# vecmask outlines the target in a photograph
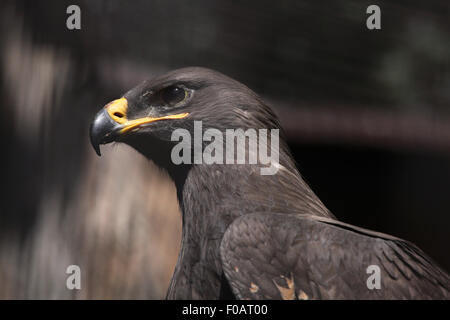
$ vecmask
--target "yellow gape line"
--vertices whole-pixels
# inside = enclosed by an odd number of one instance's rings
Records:
[[[181,119],[187,117],[190,113],[184,113],[164,116],[155,118],[151,117],[145,117],[137,119],[132,120],[128,120],[127,117],[128,102],[125,98],[121,98],[111,102],[105,106],[110,117],[116,122],[124,126],[120,131],[120,133],[124,133],[140,126],[149,123],[161,120],[174,119]]]
[[[174,119],[181,119],[186,117],[190,114],[188,113],[183,113],[179,114],[169,115],[166,116],[154,118],[150,117],[146,117],[138,119],[127,121],[124,125],[125,127],[120,130],[120,133],[124,133],[130,130],[145,124],[161,120]]]

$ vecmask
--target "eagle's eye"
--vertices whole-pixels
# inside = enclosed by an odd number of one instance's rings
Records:
[[[170,86],[161,90],[160,95],[161,100],[166,104],[172,106],[177,104],[182,101],[187,97],[187,93],[186,90],[180,87],[174,86]]]

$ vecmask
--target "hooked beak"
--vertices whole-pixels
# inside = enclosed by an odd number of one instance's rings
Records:
[[[111,102],[98,112],[90,127],[90,137],[91,143],[98,156],[101,156],[100,149],[100,144],[106,144],[114,141],[119,136],[142,125],[161,120],[170,119],[181,119],[187,117],[190,113],[184,113],[164,116],[162,117],[146,117],[130,120],[127,119],[128,102],[126,98],[121,98]]]

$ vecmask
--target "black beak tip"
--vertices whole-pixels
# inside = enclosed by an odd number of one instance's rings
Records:
[[[99,157],[101,156],[100,148],[101,147],[98,146],[94,147],[94,148],[96,152]]]
[[[93,148],[98,156],[101,156],[100,147],[100,143],[98,140],[98,136],[94,126],[94,123],[92,123],[90,127],[90,141]]]
[[[100,148],[100,144],[108,143],[113,141],[115,136],[115,132],[120,126],[111,119],[105,109],[101,109],[97,114],[90,127],[90,140],[93,147],[98,156],[101,156]]]

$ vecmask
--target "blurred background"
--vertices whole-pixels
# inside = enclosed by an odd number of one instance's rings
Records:
[[[302,1],[189,1],[177,0],[18,1],[2,0],[0,7],[0,158],[2,189],[0,195],[0,299],[131,299],[164,298],[179,250],[181,221],[174,185],[163,172],[126,145],[115,145],[102,148],[102,158],[97,157],[89,144],[88,129],[95,112],[143,80],[179,67],[202,66],[218,70],[245,84],[262,96],[280,117],[302,175],[330,210],[342,221],[394,235],[416,243],[445,269],[450,271],[450,4],[447,0],[369,1],[362,0]],[[81,290],[67,290],[65,269],[72,263],[81,267]],[[366,8],[373,3],[381,7],[381,30],[368,31]],[[66,8],[73,3],[81,8],[81,30],[68,30]]]

